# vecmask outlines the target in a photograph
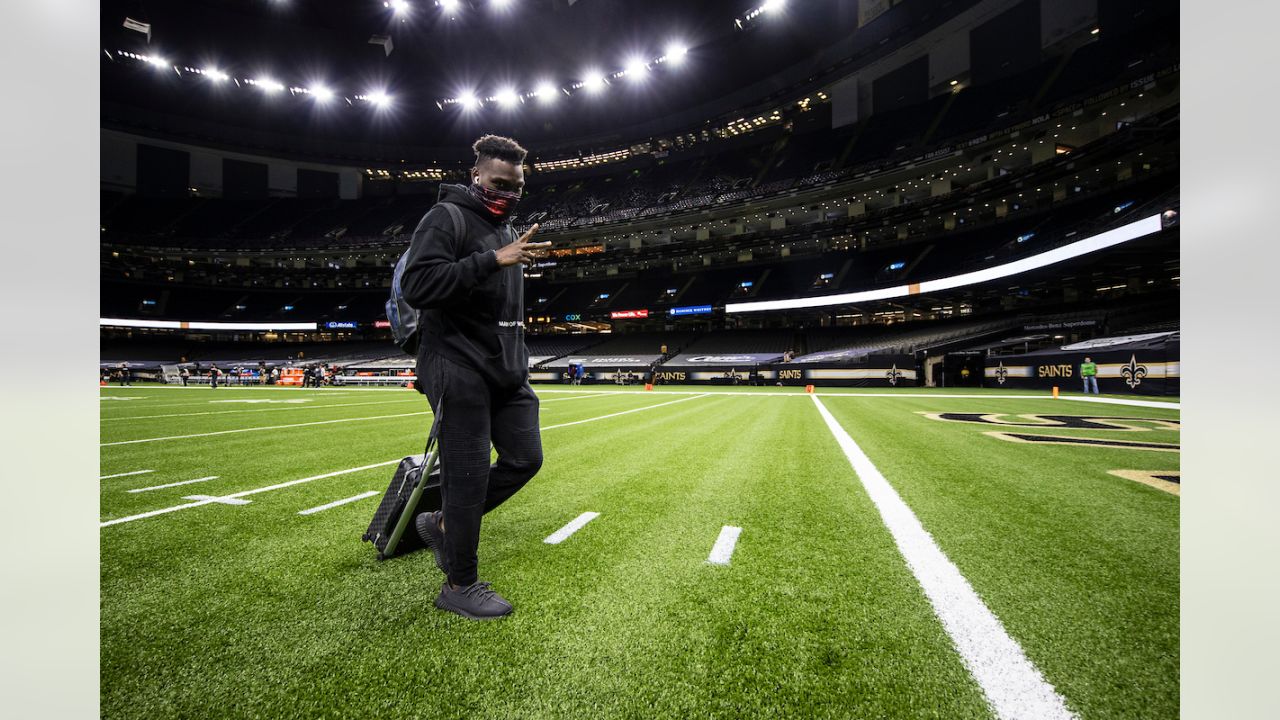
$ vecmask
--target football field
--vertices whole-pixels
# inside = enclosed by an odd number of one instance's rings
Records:
[[[661,387],[654,391],[539,385],[544,467],[520,493],[484,519],[479,575],[516,606],[515,615],[493,622],[472,622],[432,607],[442,579],[428,552],[381,561],[361,537],[401,456],[420,452],[432,417],[424,397],[406,389],[108,387],[100,391],[101,709],[103,717],[738,718],[1176,718],[1179,705],[1179,416],[1176,400],[1091,402],[1039,393],[984,390],[742,388]]]

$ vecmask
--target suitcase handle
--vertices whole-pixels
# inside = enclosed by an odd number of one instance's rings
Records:
[[[431,427],[424,452],[423,465],[417,482],[394,529],[379,557],[392,557],[412,517],[412,512],[417,506],[425,487],[426,483],[438,461],[438,453],[432,452],[438,437],[440,426],[440,421],[443,411],[443,394],[437,404],[438,411]]]

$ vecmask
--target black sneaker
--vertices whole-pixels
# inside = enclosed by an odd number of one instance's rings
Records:
[[[475,620],[486,620],[495,619],[512,613],[514,609],[510,603],[489,588],[490,582],[477,582],[469,586],[453,589],[447,581],[442,586],[441,591],[435,602],[436,607]]]
[[[448,577],[448,568],[444,545],[444,534],[440,527],[441,511],[421,513],[415,518],[415,529],[421,540],[433,551],[436,565]]]

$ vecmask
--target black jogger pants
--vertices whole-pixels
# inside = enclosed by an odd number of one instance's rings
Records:
[[[478,546],[482,516],[497,507],[523,487],[539,470],[543,461],[539,424],[539,400],[528,382],[511,391],[493,389],[477,372],[434,353],[427,353],[422,357],[420,382],[434,412],[440,415],[439,445],[445,536],[445,551],[450,567],[449,582],[462,587],[478,581]],[[490,463],[490,444],[498,451],[497,462]]]

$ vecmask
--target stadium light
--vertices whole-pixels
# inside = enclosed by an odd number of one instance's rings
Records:
[[[775,12],[784,8],[786,4],[786,0],[767,0],[761,7],[761,12]]]
[[[392,9],[393,13],[398,16],[407,15],[411,8],[410,4],[405,0],[389,0],[389,2],[384,2],[384,7],[388,7]]]
[[[496,93],[493,98],[499,105],[506,107],[514,106],[519,101],[519,97],[513,88],[503,88]]]
[[[461,94],[456,98],[457,103],[465,110],[472,110],[479,107],[479,100],[473,93],[468,91]]]
[[[461,6],[461,0],[438,0],[439,5],[446,13],[455,13]]]
[[[309,93],[313,95],[318,102],[326,102],[331,99],[334,95],[332,90],[322,85],[318,85],[308,89]]]
[[[637,57],[629,60],[625,67],[625,74],[637,80],[642,79],[647,71],[647,63],[642,59]]]
[[[597,71],[592,70],[585,75],[582,81],[582,87],[587,90],[593,92],[597,92],[603,89],[605,82],[604,76]]]
[[[270,93],[274,93],[284,89],[284,85],[270,78],[251,78],[247,80],[249,84],[260,88],[265,92]]]
[[[537,84],[533,93],[533,96],[546,103],[552,102],[556,99],[557,89],[550,81],[542,81]]]
[[[492,0],[493,6],[498,9],[506,9],[512,4],[512,0]]]
[[[663,60],[665,62],[672,65],[679,65],[683,62],[689,49],[684,45],[679,43],[672,43],[667,46]]]
[[[201,68],[199,73],[219,82],[227,80],[229,75],[215,68]]]
[[[378,108],[385,108],[391,104],[392,98],[383,90],[374,90],[362,95],[355,95],[356,99],[371,103]]]

